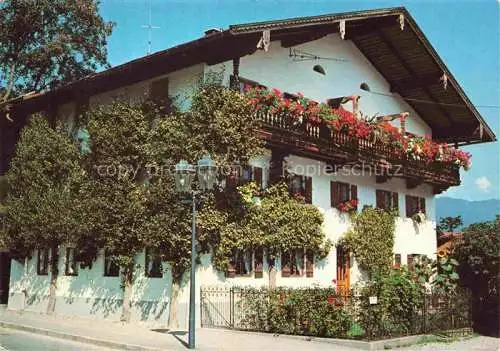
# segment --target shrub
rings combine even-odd
[[[421,319],[419,316],[419,311],[423,303],[423,293],[421,285],[413,279],[412,274],[405,268],[397,268],[383,274],[374,274],[372,281],[367,283],[358,290],[359,296],[358,316],[360,325],[365,329],[369,338],[376,336],[390,336],[414,333],[419,326]],[[377,297],[377,304],[370,305],[369,299],[372,295]]]
[[[239,303],[242,313],[241,326],[246,329],[278,333],[330,337],[347,337],[353,321],[349,313],[348,300],[338,295],[334,288],[300,288],[296,289],[280,287],[276,288],[246,288],[241,291],[242,297]]]

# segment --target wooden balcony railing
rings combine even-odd
[[[385,174],[398,176],[402,174],[405,178],[413,180],[415,185],[425,182],[436,186],[440,192],[447,187],[460,184],[458,165],[441,162],[429,162],[425,160],[416,160],[388,144],[374,138],[367,139],[350,136],[344,133],[331,130],[326,124],[308,124],[292,120],[288,114],[273,113],[265,110],[256,111],[256,117],[260,122],[261,127],[260,134],[269,146],[282,148],[292,153],[324,161],[331,164],[341,165],[346,164],[355,165],[355,164],[372,167],[381,174]]]

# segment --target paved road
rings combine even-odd
[[[112,351],[109,349],[103,348],[91,345],[59,339],[23,332],[11,329],[0,328],[0,351],[67,351]]]

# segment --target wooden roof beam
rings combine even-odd
[[[441,76],[438,74],[425,74],[427,75],[414,76],[410,78],[406,79],[399,80],[391,84],[391,89],[389,90],[393,93],[395,92],[401,95],[406,91],[415,88],[423,88],[439,83]]]
[[[408,72],[412,79],[417,79],[418,75],[407,63],[393,44],[380,29],[377,33],[382,42],[387,46],[390,51],[400,63]],[[427,87],[421,87],[424,91],[429,97],[431,101],[435,103],[437,107],[447,119],[449,123],[449,126],[452,126],[452,120],[447,110],[443,108],[443,106],[439,104],[437,100],[431,93]],[[413,103],[410,105],[417,104],[419,103]]]

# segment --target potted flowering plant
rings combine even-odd
[[[340,212],[347,213],[353,212],[357,210],[358,203],[359,203],[358,199],[352,199],[343,202],[337,205],[337,208]]]

